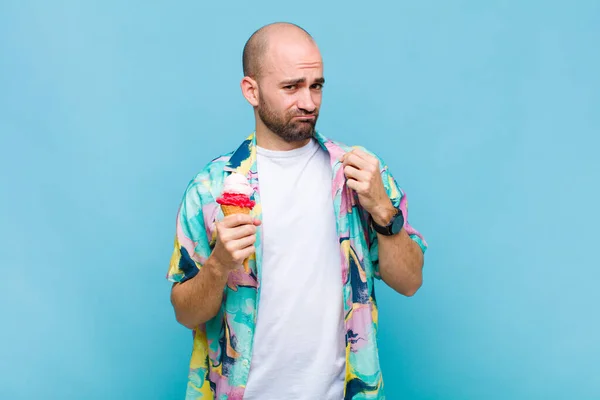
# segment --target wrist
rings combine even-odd
[[[385,226],[389,224],[394,216],[398,213],[398,209],[396,209],[390,201],[389,203],[379,207],[374,210],[370,214],[374,222],[381,226]]]
[[[208,271],[215,279],[222,280],[226,280],[228,276],[229,271],[226,266],[222,263],[215,257],[212,254],[208,259],[204,266]]]

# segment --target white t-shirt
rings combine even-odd
[[[243,400],[343,400],[345,369],[345,336],[343,318],[343,299],[340,254],[332,196],[332,172],[329,155],[313,140],[304,147],[290,151],[271,151],[258,147],[257,162],[263,222],[263,257],[257,320],[249,378]]]

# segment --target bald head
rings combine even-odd
[[[264,62],[270,46],[274,40],[302,40],[309,41],[314,44],[314,40],[308,32],[295,24],[279,22],[267,25],[254,32],[245,44],[243,52],[243,71],[244,75],[258,79],[261,75],[263,71]]]

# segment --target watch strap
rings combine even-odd
[[[392,230],[393,225],[395,220],[401,212],[400,210],[397,210],[396,214],[394,214],[394,215],[388,224],[384,226],[377,224],[372,217],[373,216],[369,216],[370,221],[371,225],[375,231],[383,235],[387,236],[391,236],[394,234]]]

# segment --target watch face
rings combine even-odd
[[[396,234],[400,232],[404,224],[404,218],[402,212],[399,212],[394,219],[391,229],[393,234]]]

